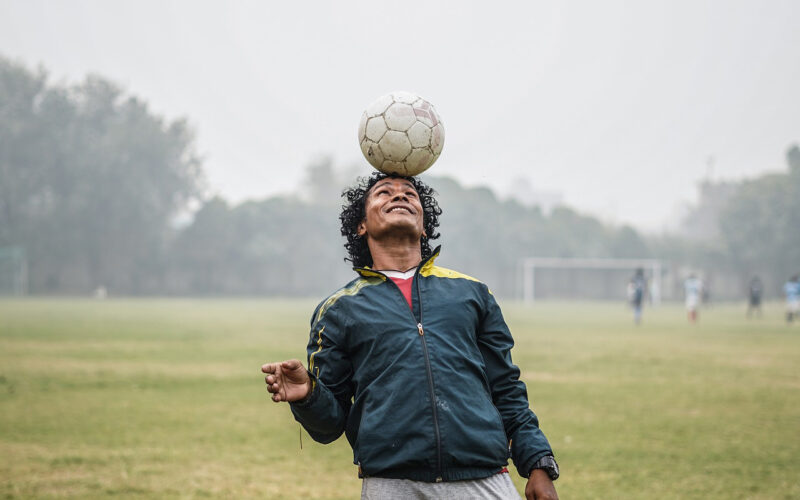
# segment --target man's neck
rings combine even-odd
[[[421,251],[419,242],[410,245],[406,243],[388,244],[379,244],[374,241],[368,241],[368,243],[373,262],[373,268],[377,270],[393,270],[404,271],[418,266],[421,261]]]

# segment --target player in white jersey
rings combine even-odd
[[[702,281],[694,274],[690,274],[684,283],[685,295],[685,303],[689,321],[694,324],[697,320],[697,311],[702,294],[703,286]]]

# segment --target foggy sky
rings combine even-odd
[[[629,223],[654,232],[673,225],[680,207],[693,199],[695,183],[709,173],[708,158],[713,157],[713,178],[736,179],[785,168],[784,153],[789,144],[800,141],[800,5],[796,1],[480,2],[255,2],[141,1],[132,2],[0,0],[0,54],[32,66],[43,64],[56,82],[76,82],[92,71],[113,80],[171,119],[186,115],[194,126],[212,190],[234,201],[295,190],[307,163],[330,153],[338,166],[359,165],[365,175],[371,170],[358,149],[356,134],[361,111],[376,97],[394,90],[414,91],[434,103],[446,126],[445,151],[430,173],[455,177],[468,185],[486,184],[503,193],[517,179],[526,178],[535,189],[561,192],[568,204],[614,223]]]

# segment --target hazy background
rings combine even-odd
[[[456,177],[468,185],[487,185],[504,194],[516,179],[526,179],[534,190],[559,193],[567,204],[612,221],[651,231],[676,227],[681,207],[695,199],[695,183],[710,173],[714,178],[737,178],[782,168],[785,148],[800,137],[798,4],[794,1],[518,2],[436,2],[406,1],[399,4],[359,1],[341,3],[148,1],[0,1],[0,6],[0,50],[7,57],[47,67],[54,80],[76,82],[89,73],[100,73],[148,102],[154,111],[170,117],[187,116],[194,127],[211,190],[233,201],[291,191],[302,177],[302,167],[321,154],[332,155],[336,164],[358,165],[364,173],[370,170],[357,147],[356,130],[361,111],[373,98],[398,88],[414,91],[434,103],[444,120],[447,134],[444,153],[432,172]]]
[[[787,324],[782,287],[800,266],[800,1],[363,2],[0,0],[0,498],[355,498],[360,486],[346,439],[323,447],[304,434],[285,407],[269,403],[259,368],[263,362],[306,357],[309,314],[318,302],[355,277],[344,257],[338,218],[341,188],[371,171],[356,145],[361,111],[377,96],[399,89],[417,92],[435,104],[447,129],[442,157],[423,178],[439,192],[442,252],[436,264],[480,278],[498,298],[515,341],[513,357],[563,472],[556,486],[564,499],[609,498],[754,499],[799,498],[800,340],[797,321]],[[535,305],[522,304],[522,260],[529,257],[655,259],[661,270],[644,269],[651,287],[659,277],[665,305],[646,308],[639,325],[624,302],[632,270],[536,270]],[[706,285],[698,322],[687,321],[682,301],[684,279],[695,272]],[[763,280],[764,307],[746,318],[744,303],[752,277]],[[525,478],[511,475],[520,492]]]
[[[322,293],[347,278],[336,220],[340,188],[371,169],[357,148],[356,129],[362,109],[377,96],[399,89],[414,91],[434,103],[446,125],[445,151],[426,177],[441,194],[446,262],[494,283],[500,294],[519,294],[519,259],[527,256],[663,258],[666,286],[678,295],[682,278],[694,271],[715,282],[720,297],[739,298],[753,273],[766,276],[768,293],[777,295],[785,278],[800,269],[799,228],[800,166],[800,36],[797,1],[627,2],[460,2],[347,3],[22,1],[0,0],[0,55],[5,79],[0,92],[0,216],[0,271],[35,293],[87,293],[102,287],[116,293]],[[624,276],[606,277],[606,289],[623,290]]]

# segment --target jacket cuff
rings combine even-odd
[[[318,388],[318,381],[316,377],[309,371],[307,371],[309,377],[311,381],[311,390],[307,396],[304,399],[288,403],[293,407],[300,408],[307,408],[310,406],[318,399],[320,391]]]
[[[553,452],[546,450],[532,456],[520,466],[517,467],[518,472],[521,476],[525,478],[529,478],[535,464],[542,458],[546,456],[553,456]]]

